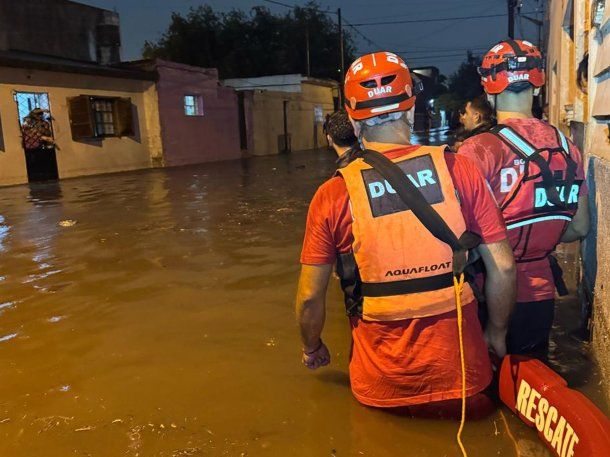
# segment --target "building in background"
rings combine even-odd
[[[0,117],[2,127],[0,133],[0,185],[20,184],[25,182],[146,168],[151,166],[151,157],[160,155],[160,133],[155,85],[156,73],[137,70],[123,69],[45,56],[25,55],[8,57],[0,55]],[[52,140],[34,150],[24,142],[24,129],[28,128],[27,118],[40,109],[50,128]]]
[[[120,36],[119,17],[116,12],[93,7],[67,0],[0,0],[0,53],[31,54],[50,56],[85,62],[94,62],[103,65],[117,63],[121,60],[120,52],[121,42]]]
[[[583,317],[590,318],[594,347],[607,386],[610,386],[610,354],[607,350],[607,343],[610,332],[610,285],[610,190],[610,0],[548,0],[545,26],[547,39],[547,74],[548,80],[546,96],[549,120],[572,137],[585,154],[590,194],[589,199],[592,217],[592,230],[583,244]]]
[[[435,91],[439,83],[439,77],[440,73],[438,68],[434,66],[428,66],[426,67],[416,67],[411,69],[412,74],[420,81],[423,87],[423,91],[416,97],[415,108],[414,131],[426,131],[441,126],[441,114],[434,112],[433,100]]]
[[[155,90],[158,102],[158,113],[161,132],[161,140],[162,154],[153,160],[153,166],[177,166],[222,160],[238,159],[242,157],[242,149],[247,149],[247,144],[240,144],[240,119],[242,112],[238,103],[238,95],[233,89],[219,85],[218,70],[191,66],[157,59],[150,61],[131,62],[121,65],[127,68],[134,68],[154,72],[156,76]]]
[[[250,78],[229,79],[223,80],[224,85],[235,89],[238,93],[240,120],[240,139],[242,148],[253,155],[264,155],[284,152],[316,149],[328,145],[322,130],[325,117],[336,109],[338,96],[338,83],[332,80],[320,79],[295,74]]]
[[[34,0],[23,2],[0,0],[0,186],[36,181],[164,166],[173,166],[240,158],[248,142],[240,142],[240,120],[244,119],[243,104],[239,105],[237,92],[219,84],[217,71],[158,60],[120,63],[120,40],[119,19],[117,13],[64,0]]]

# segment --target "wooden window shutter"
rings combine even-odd
[[[130,98],[117,98],[114,102],[114,119],[116,136],[134,136],[133,115],[132,104]]]
[[[80,95],[80,96],[68,98],[69,117],[72,137],[75,140],[86,138],[90,138],[95,136],[90,98],[86,95]]]

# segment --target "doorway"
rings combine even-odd
[[[45,181],[58,179],[58,170],[56,156],[56,147],[54,139],[51,114],[48,93],[28,92],[15,92],[14,96],[17,106],[18,118],[22,139],[22,144],[25,154],[27,174],[29,182]]]

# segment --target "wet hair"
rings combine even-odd
[[[481,114],[481,122],[488,122],[493,121],[495,116],[495,112],[493,108],[485,96],[479,96],[474,98],[469,101],[471,108]],[[465,106],[464,111],[465,113]]]
[[[347,147],[355,145],[357,143],[357,139],[354,133],[353,127],[347,114],[344,110],[333,112],[328,116],[324,124],[324,132],[330,136],[334,144],[335,144],[341,147]]]

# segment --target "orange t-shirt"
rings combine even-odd
[[[461,378],[456,313],[451,312],[439,316],[391,322],[368,322],[358,318],[350,318],[353,342],[350,364],[350,377],[353,394],[363,404],[379,407],[397,407],[460,398]],[[334,263],[338,254],[351,251],[353,240],[348,192],[343,179],[338,176],[329,180],[318,189],[310,205],[301,259],[301,263],[315,265]],[[506,239],[506,230],[499,210],[480,171],[469,159],[447,152],[445,158],[459,196],[467,229],[479,234],[487,245]],[[490,383],[492,374],[486,346],[478,319],[476,302],[464,305],[464,338],[467,374],[467,395],[473,395],[483,390]],[[418,145],[386,152],[388,158],[396,158],[416,150]]]

